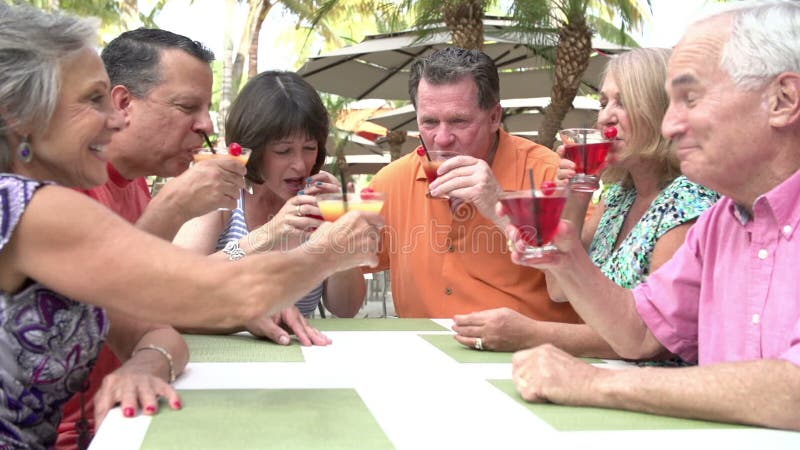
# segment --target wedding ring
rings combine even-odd
[[[483,350],[482,338],[478,337],[475,342],[474,347],[477,350]]]
[[[296,216],[301,217],[304,215],[301,212],[301,204],[297,204],[296,207]]]

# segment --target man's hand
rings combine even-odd
[[[589,400],[598,394],[592,391],[593,384],[597,379],[610,374],[606,370],[595,367],[573,357],[561,350],[549,344],[515,353],[512,359],[512,378],[517,390],[526,401],[538,403],[549,402],[567,405],[583,405],[592,404]]]
[[[455,339],[466,347],[474,348],[477,337],[481,339],[484,350],[501,351],[515,351],[535,345],[536,321],[506,307],[462,315],[455,315],[452,329],[456,332]]]
[[[381,229],[384,225],[384,219],[380,214],[360,211],[350,211],[334,222],[324,222],[301,247],[307,252],[336,261],[335,273],[355,267],[364,266],[375,267],[378,263],[377,253],[381,235]]]
[[[430,186],[430,192],[433,197],[447,196],[463,200],[472,203],[482,215],[496,223],[498,218],[495,212],[495,208],[502,190],[486,161],[465,155],[461,155],[445,161],[438,169],[439,176]]]
[[[246,325],[247,330],[256,336],[263,337],[281,345],[289,345],[291,342],[290,332],[296,336],[301,345],[306,346],[314,345],[321,346],[329,345],[332,340],[310,325],[306,319],[294,305],[285,309],[278,314],[272,316],[268,315],[263,316],[250,321]]]
[[[226,158],[217,158],[196,163],[181,175],[171,180],[164,186],[156,197],[165,197],[172,206],[174,212],[178,212],[185,220],[200,216],[219,208],[235,209],[241,190],[245,185],[244,176],[246,172],[245,166],[237,160]]]

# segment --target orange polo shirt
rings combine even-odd
[[[579,318],[568,303],[554,303],[548,298],[544,274],[537,270],[512,263],[503,232],[471,205],[463,205],[455,212],[451,212],[448,200],[427,198],[428,182],[415,151],[387,165],[374,176],[371,187],[377,191],[387,193],[382,213],[386,221],[381,247],[379,267],[369,271],[390,270],[395,310],[400,317],[450,318],[454,315],[501,307],[508,307],[532,318],[549,321],[578,322]],[[501,130],[498,147],[492,166],[495,177],[504,190],[529,189],[528,169],[532,167],[537,184],[555,177],[560,159],[549,149],[522,138],[512,136]]]

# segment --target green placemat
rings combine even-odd
[[[511,363],[513,352],[508,352],[479,351],[464,346],[454,339],[453,335],[420,335],[426,340],[457,361],[461,363]],[[603,360],[591,358],[580,358],[589,363],[604,363]]]
[[[198,335],[184,334],[183,336],[189,346],[191,362],[304,362],[300,344],[294,343],[289,346],[278,345],[270,341],[249,336],[235,335]]]
[[[428,319],[394,319],[390,318],[360,319],[347,319],[331,318],[329,319],[313,319],[309,321],[314,327],[321,331],[430,331],[448,331],[448,329]]]
[[[536,404],[525,402],[517,392],[511,380],[489,380],[493,385],[525,406],[537,416],[559,431],[594,431],[696,429],[748,428],[739,425],[669,417],[629,411],[588,407],[578,407],[548,404]]]
[[[179,412],[164,407],[154,416],[145,436],[141,450],[203,449],[352,449],[356,448],[389,449],[393,446],[358,394],[354,389],[269,389],[265,390],[180,390],[184,406]]]

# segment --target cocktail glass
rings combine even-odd
[[[237,155],[230,155],[228,147],[219,147],[214,149],[216,153],[212,153],[208,148],[204,148],[197,151],[193,156],[194,163],[198,163],[206,160],[222,158],[227,158],[236,159],[244,165],[246,165],[252,152],[250,148],[241,147],[241,154]],[[246,190],[251,194],[253,193],[252,188],[248,180],[245,179]],[[224,211],[229,210],[229,208],[218,208],[218,210]]]
[[[585,128],[572,128],[559,131],[560,138],[564,145],[564,156],[575,163],[575,170],[576,174],[570,181],[570,188],[577,191],[590,192],[597,190],[599,186],[599,174],[605,168],[607,155],[612,145],[612,141],[604,136],[601,130]]]
[[[545,190],[530,190],[506,191],[500,194],[499,200],[513,225],[519,230],[521,238],[525,241],[526,245],[523,254],[523,259],[538,258],[558,250],[551,244],[561,217],[567,198],[568,188],[562,187],[550,187]],[[513,251],[513,244],[509,242],[509,246]]]
[[[343,198],[343,193],[331,193],[321,194],[317,196],[317,204],[325,221],[335,221],[347,212],[351,210],[371,212],[380,212],[383,206],[385,195],[381,192],[348,193],[346,207]]]
[[[434,151],[427,151],[428,157],[422,157],[422,166],[430,185],[438,176],[437,172],[439,167],[448,159],[459,155],[459,153],[453,151],[433,150]],[[450,197],[445,195],[437,197],[432,196],[428,192],[428,197],[446,199]]]

